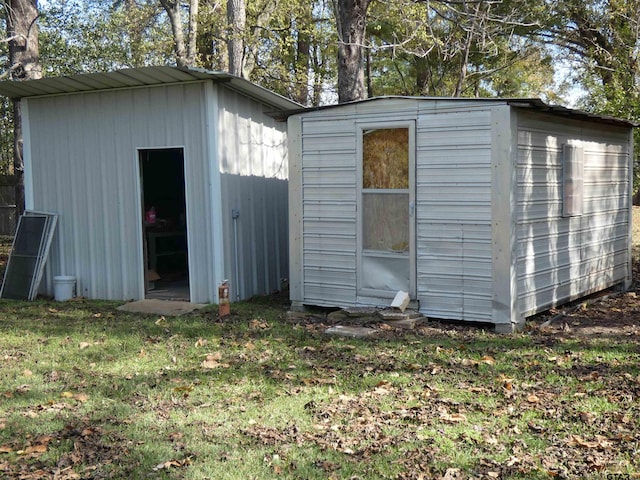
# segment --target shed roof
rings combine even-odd
[[[346,105],[355,105],[370,102],[403,99],[410,101],[428,102],[443,101],[484,103],[493,102],[502,102],[515,108],[526,109],[548,113],[553,115],[582,120],[586,120],[622,126],[634,127],[639,125],[631,121],[610,116],[594,114],[589,112],[565,107],[557,105],[549,105],[538,98],[497,98],[483,97],[477,98],[455,97],[420,97],[398,96],[384,96],[382,97],[375,97],[358,101],[307,108],[303,108],[279,112],[276,116],[277,119],[284,120],[292,115],[313,111],[335,108],[340,108]]]
[[[104,90],[185,83],[207,80],[224,83],[226,87],[262,102],[276,110],[291,110],[302,106],[282,96],[239,77],[223,72],[214,72],[201,69],[165,66],[151,66],[100,73],[86,73],[60,77],[47,77],[35,80],[17,81],[6,81],[0,82],[0,94],[12,98],[20,98],[88,92]]]

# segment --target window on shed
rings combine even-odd
[[[584,171],[584,153],[583,148],[567,144],[563,144],[562,199],[563,203],[562,216],[567,217],[582,215],[583,211]]]
[[[363,131],[362,205],[363,209],[363,249],[368,250],[401,253],[408,253],[409,246],[409,128],[383,128]]]

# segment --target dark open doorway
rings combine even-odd
[[[184,154],[182,148],[152,149],[139,151],[143,211],[142,216],[145,265],[145,298],[157,298],[171,300],[190,300],[189,285],[184,164]]]

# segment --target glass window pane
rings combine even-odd
[[[363,193],[363,249],[401,253],[409,253],[409,193],[404,193]]]
[[[396,128],[392,129],[364,130],[363,143],[363,189],[407,189],[409,181],[409,133],[408,128]]]
[[[583,211],[584,195],[584,152],[583,148],[565,144],[563,147],[563,156],[562,160],[563,170],[563,183],[562,187],[563,203],[563,217],[577,216],[582,215]]]

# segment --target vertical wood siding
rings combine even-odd
[[[61,213],[48,265],[46,291],[52,293],[52,275],[77,275],[78,294],[92,298],[117,299],[138,299],[144,295],[138,149],[184,147],[187,212],[192,301],[208,301],[215,287],[210,274],[212,259],[211,205],[208,187],[209,172],[206,134],[205,101],[202,84],[190,84],[29,99],[30,168],[33,179],[31,208]]]
[[[230,90],[220,88],[218,97],[219,111],[218,130],[222,196],[222,216],[225,233],[224,244],[225,277],[230,279],[232,300],[248,298],[257,294],[266,294],[281,288],[281,281],[288,277],[288,203],[287,186],[288,168],[286,144],[286,123],[278,123],[265,114],[266,106]],[[235,232],[232,213],[234,209],[239,211]],[[236,273],[236,253],[238,269]]]
[[[555,305],[608,287],[626,280],[628,276],[628,242],[630,187],[628,129],[575,121],[570,119],[560,121],[546,116],[520,113],[518,132],[517,185],[518,197],[517,220],[517,266],[519,309],[522,316],[530,315]],[[562,145],[569,142],[584,149],[584,195],[583,214],[575,217],[562,217]]]

